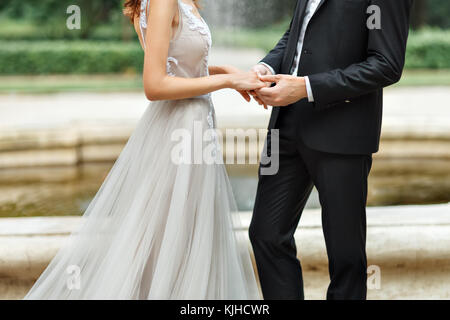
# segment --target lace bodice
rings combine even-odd
[[[168,75],[188,78],[199,77],[208,75],[208,61],[211,44],[211,34],[208,26],[204,20],[193,13],[193,7],[181,0],[178,0],[179,16],[179,26],[170,43],[167,61],[167,71]],[[144,44],[146,35],[147,25],[147,13],[148,5],[150,0],[141,0],[140,27]]]

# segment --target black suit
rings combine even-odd
[[[300,264],[296,257],[296,250],[293,238],[302,210],[314,184],[318,188],[322,210],[322,219],[329,260],[331,282],[327,297],[331,299],[364,299],[366,295],[366,268],[365,241],[366,233],[365,210],[367,194],[367,179],[371,168],[372,154],[378,151],[380,138],[382,114],[382,89],[400,80],[403,68],[412,0],[322,0],[306,31],[297,75],[309,77],[314,99],[313,104],[304,99],[289,106],[273,109],[269,129],[280,129],[280,168],[277,174],[272,176],[261,175],[250,232],[263,291],[265,298],[280,298],[293,299],[304,298]],[[272,67],[276,73],[289,74],[293,64],[305,11],[307,0],[299,0],[290,27],[276,46],[262,61]],[[369,30],[366,23],[370,15],[366,11],[371,4],[381,8],[381,29]],[[271,136],[269,132],[268,145],[270,150]]]

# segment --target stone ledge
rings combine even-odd
[[[104,137],[97,136],[93,136],[86,138],[86,142],[81,142],[82,140],[73,139],[73,145],[64,144],[58,141],[53,142],[49,141],[42,142],[29,140],[21,143],[17,143],[17,150],[13,150],[10,145],[8,150],[2,150],[0,146],[0,169],[28,168],[37,167],[66,166],[73,166],[82,163],[107,162],[114,162],[117,158],[122,150],[129,136],[129,132],[126,129],[121,137],[117,132],[114,137],[105,135]],[[383,140],[380,148],[380,152],[374,155],[374,159],[403,159],[427,161],[438,160],[450,160],[450,138],[448,139],[426,140],[401,140],[389,139]],[[238,146],[238,155],[254,159],[258,159],[262,148],[257,145],[251,147],[246,141],[245,145]],[[227,150],[225,146],[223,150]]]
[[[381,289],[368,289],[368,299],[450,299],[450,293],[450,225],[450,203],[444,205],[368,208],[368,263],[379,267],[381,271]],[[23,297],[66,239],[68,234],[80,223],[80,217],[43,217],[39,218],[0,218],[0,299],[19,299]],[[324,299],[329,279],[326,252],[321,226],[319,210],[305,210],[299,229],[295,236],[304,273],[306,299]],[[243,226],[239,231],[246,235],[251,213],[245,211],[242,215]]]
[[[395,227],[402,226],[406,227],[421,226],[450,226],[450,203],[448,204],[424,205],[401,206],[381,207],[367,207],[367,223],[369,228],[380,227]],[[54,217],[31,217],[9,218],[0,218],[0,240],[3,237],[12,237],[68,235],[78,226],[82,218],[77,216],[56,216]],[[303,214],[298,229],[313,228],[321,228],[321,222],[320,209],[306,209]],[[252,212],[239,212],[242,225],[238,230],[248,230],[251,219]]]
[[[447,270],[450,277],[450,204],[441,205],[393,207],[368,208],[368,242],[367,247],[370,263],[394,268],[399,265],[416,268],[420,266],[427,267],[437,266],[441,269]],[[24,280],[36,278],[42,271],[56,253],[67,236],[80,223],[81,217],[41,217],[37,218],[0,218],[0,275],[5,278],[12,278]],[[326,267],[327,263],[325,245],[321,227],[320,210],[310,209],[304,212],[300,225],[295,237],[304,266],[308,268]],[[239,231],[246,235],[251,217],[251,213],[245,211],[242,215],[242,226]]]

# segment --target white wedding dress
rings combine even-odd
[[[245,235],[240,239],[236,230],[239,226],[237,211],[224,164],[177,164],[172,161],[172,151],[177,143],[171,140],[171,135],[177,128],[193,132],[195,123],[203,123],[203,130],[215,129],[215,116],[211,99],[208,95],[189,99],[153,102],[149,106],[104,182],[83,216],[80,228],[70,236],[65,246],[60,250],[25,298],[30,299],[260,299]],[[208,75],[208,56],[211,44],[211,34],[205,22],[194,14],[191,6],[179,0],[180,21],[178,30],[171,41],[167,66],[168,74],[179,77],[199,77]],[[147,1],[143,0],[141,15],[141,31],[145,38]],[[221,155],[213,133],[211,153],[217,157]]]

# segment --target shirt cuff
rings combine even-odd
[[[305,81],[306,87],[308,97],[308,101],[311,103],[314,102],[314,98],[312,90],[309,79],[309,77],[307,76],[304,77]]]
[[[263,65],[269,69],[269,71],[273,74],[271,75],[276,75],[276,73],[273,68],[269,65],[263,62],[259,62],[259,64]]]

